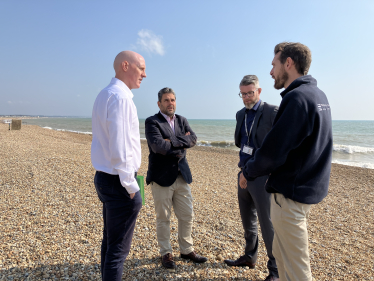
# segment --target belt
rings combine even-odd
[[[118,176],[120,175],[115,175],[107,173],[100,171],[95,171],[98,173],[107,174],[105,175],[114,176]],[[137,172],[134,172],[134,177],[136,180],[137,176]]]

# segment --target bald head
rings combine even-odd
[[[122,62],[127,61],[128,63],[132,63],[135,61],[136,57],[136,55],[140,55],[132,51],[122,51],[116,56],[113,65],[114,69],[116,73],[122,68],[121,66]]]
[[[131,51],[121,51],[116,57],[113,64],[114,69],[116,74],[116,78],[122,81],[128,86],[130,90],[135,88],[139,88],[141,83],[142,79],[146,77],[145,70],[145,61],[143,57],[139,54],[135,52]]]

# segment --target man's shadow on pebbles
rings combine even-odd
[[[174,256],[174,260],[177,266],[176,270],[173,272],[166,269],[162,266],[160,257],[147,258],[141,259],[130,259],[125,261],[124,270],[124,276],[125,280],[135,280],[139,281],[148,280],[237,280],[258,281],[262,281],[264,278],[258,278],[250,279],[243,277],[238,277],[239,272],[243,269],[238,267],[234,274],[228,270],[228,267],[222,262],[209,262],[199,264]],[[245,275],[245,273],[241,275]]]
[[[236,270],[237,274],[225,273],[226,268],[222,263],[208,262],[202,264],[198,264],[176,257],[174,259],[177,265],[175,272],[171,272],[161,266],[161,261],[159,257],[154,258],[134,259],[125,260],[122,280],[136,281],[159,280],[240,280],[257,281],[264,280],[261,278],[250,279],[243,277],[237,277],[240,269]],[[24,268],[14,267],[10,269],[0,271],[0,281],[33,280],[101,280],[100,268],[100,264],[67,263],[62,264],[49,265],[42,265],[30,268]]]

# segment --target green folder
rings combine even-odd
[[[137,175],[137,182],[139,186],[140,190],[140,192],[142,199],[142,205],[145,205],[144,187],[144,176],[141,176]]]

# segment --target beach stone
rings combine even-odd
[[[0,229],[1,233],[0,254],[0,280],[101,280],[100,269],[100,248],[102,236],[102,204],[97,196],[93,182],[95,172],[91,165],[90,154],[91,136],[45,129],[35,126],[24,124],[21,131],[8,131],[8,124],[0,124],[0,164],[2,168],[0,179]],[[245,243],[237,199],[238,152],[226,149],[203,147],[195,147],[188,150],[187,156],[193,177],[191,188],[195,216],[193,227],[194,248],[198,254],[208,257],[208,262],[199,265],[179,258],[178,233],[178,221],[173,212],[171,219],[171,242],[177,269],[175,273],[167,271],[161,264],[156,232],[156,216],[150,187],[145,185],[146,203],[142,208],[137,219],[130,252],[124,264],[123,280],[263,280],[267,275],[267,256],[260,229],[259,238],[259,254],[255,270],[246,268],[230,268],[223,262],[224,258],[236,259],[243,253]],[[312,206],[308,222],[312,274],[316,280],[373,280],[374,241],[372,234],[374,230],[372,220],[374,208],[374,170],[332,164],[329,193],[322,202]],[[142,141],[142,164],[138,174],[147,175],[148,148],[146,142]]]
[[[216,256],[216,259],[219,261],[223,261],[224,260],[222,256],[222,254],[221,256],[220,254]]]

